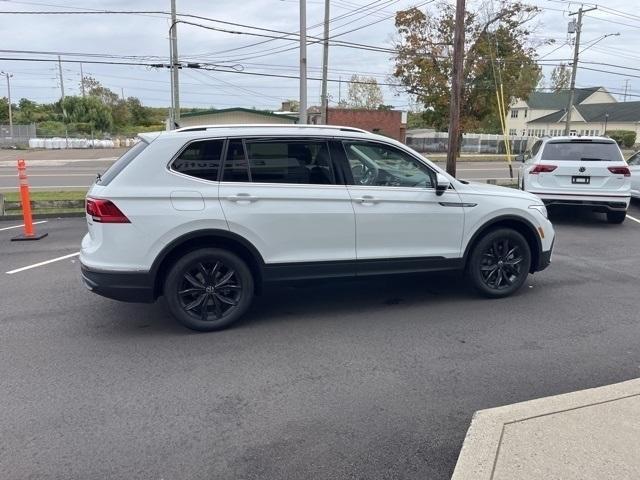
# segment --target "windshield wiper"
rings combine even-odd
[[[580,160],[583,161],[606,161],[606,159],[599,158],[581,157]]]

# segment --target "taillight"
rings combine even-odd
[[[613,174],[619,175],[623,175],[626,177],[630,177],[631,173],[628,167],[624,166],[611,166],[607,169]]]
[[[554,171],[557,167],[558,166],[553,165],[537,164],[539,165],[535,165],[533,169],[529,172],[530,174],[549,173]]]
[[[86,213],[91,216],[95,222],[104,223],[130,223],[129,219],[122,213],[114,203],[109,200],[91,198],[87,197],[86,200]]]

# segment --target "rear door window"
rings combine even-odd
[[[614,142],[582,140],[568,140],[566,141],[552,141],[547,143],[543,151],[542,156],[542,160],[567,161],[624,161],[619,146]]]
[[[336,184],[327,142],[323,140],[305,139],[292,139],[290,140],[246,140],[243,145],[241,141],[235,140],[230,142],[223,177],[223,181],[265,183],[308,184]]]
[[[217,181],[221,162],[224,140],[200,140],[189,143],[174,161],[171,165],[172,170],[183,174],[202,179],[212,181]]]

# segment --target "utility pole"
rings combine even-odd
[[[457,0],[456,9],[454,39],[454,48],[450,108],[450,119],[448,133],[448,148],[446,170],[452,176],[456,176],[456,161],[460,144],[461,131],[460,130],[460,114],[463,83],[464,32],[465,8],[465,0]]]
[[[330,7],[330,0],[325,0],[324,21],[324,36],[323,53],[322,76],[321,110],[321,124],[325,125],[327,124],[328,102],[327,88],[328,72],[328,63],[329,45],[328,41],[329,33]]]
[[[0,72],[0,74],[5,75],[7,84],[8,107],[9,120],[10,132],[10,136],[13,137],[13,127],[12,112],[11,95],[11,91],[10,78],[14,75],[7,73],[9,72]]]
[[[61,62],[61,58],[62,57],[58,56],[59,72],[60,79],[61,95],[61,100],[64,100],[65,96],[64,89],[64,84],[62,66]]]
[[[570,92],[566,115],[565,130],[565,135],[570,135],[571,123],[571,118],[575,97],[575,86],[579,55],[580,39],[581,35],[583,14],[590,11],[598,9],[595,7],[585,10],[581,6],[578,12],[571,12],[569,16],[578,15],[575,29],[576,33],[572,71],[570,87]]]
[[[338,95],[338,105],[340,108],[342,100],[341,95],[341,86],[342,82],[341,80],[341,76],[339,76],[338,85],[339,90]]]
[[[300,2],[299,8],[300,22],[300,60],[299,111],[299,124],[307,124],[307,66],[306,31],[306,0],[299,0]]]
[[[627,98],[627,95],[629,83],[630,79],[626,79],[625,82],[625,86],[624,93],[623,102],[626,102]]]
[[[80,67],[81,83],[81,94],[84,99],[85,96],[85,85],[83,71],[83,67],[82,63],[80,63]]]
[[[177,40],[177,31],[176,8],[176,0],[171,0],[171,22],[172,22],[170,30],[171,52],[172,91],[173,105],[173,123],[179,123],[180,119],[179,85],[179,68]]]
[[[125,99],[124,90],[122,86],[121,88],[121,98],[124,102]]]

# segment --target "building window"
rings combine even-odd
[[[524,109],[524,118],[527,118],[527,115],[528,109]]]
[[[514,136],[517,135],[517,130],[515,129],[509,129],[509,134],[510,136]]]
[[[518,110],[516,109],[512,109],[511,112],[511,118],[518,118]]]

